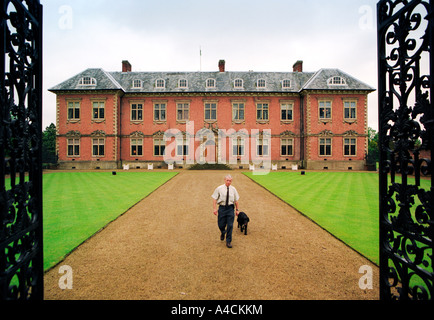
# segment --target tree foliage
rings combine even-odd
[[[54,164],[57,163],[56,148],[56,126],[52,123],[43,131],[42,138],[42,158],[43,163],[50,163]]]
[[[368,128],[368,147],[367,164],[374,164],[379,161],[379,153],[378,136],[378,132],[377,132],[373,129],[369,127]]]

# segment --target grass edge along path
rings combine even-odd
[[[44,270],[47,271],[53,267],[89,238],[99,232],[131,208],[178,174],[177,172],[118,172],[115,176],[111,172],[56,172],[44,174],[43,183],[43,208],[44,216],[43,221],[44,243]]]
[[[266,175],[258,175],[251,172],[244,173],[246,176],[267,190],[324,229],[335,237],[372,262],[379,265],[379,203],[378,172],[331,172],[305,171],[305,176],[298,172],[283,172],[271,172]],[[421,179],[421,189],[429,190],[430,180]],[[412,208],[412,212],[421,203],[415,196],[415,203]],[[414,178],[409,178],[409,184],[415,184]],[[396,177],[398,184],[400,177]]]
[[[308,218],[360,254],[375,264],[379,264],[378,207],[378,177],[377,173],[357,172],[306,172],[305,176],[297,172],[271,172],[266,175],[257,175],[251,172],[244,172],[245,175]]]

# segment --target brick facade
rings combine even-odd
[[[226,72],[224,60],[219,60],[219,72],[171,73],[155,73],[133,72],[128,61],[122,61],[122,72],[108,73],[101,69],[89,69],[51,89],[57,96],[57,149],[60,167],[66,169],[115,169],[128,165],[132,168],[145,168],[151,163],[164,168],[174,160],[177,166],[184,167],[196,162],[223,162],[237,168],[248,168],[250,164],[262,165],[272,164],[282,168],[289,168],[293,165],[308,169],[364,170],[367,147],[367,96],[373,89],[337,69],[323,69],[314,73],[302,72],[302,61],[297,61],[292,72],[284,73]]]

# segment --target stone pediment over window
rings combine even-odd
[[[132,138],[143,138],[145,136],[143,132],[139,131],[135,131],[131,133],[130,136]]]
[[[180,131],[180,132],[184,137],[189,138],[194,138],[195,136],[195,135],[187,131]]]
[[[269,129],[266,129],[262,130],[252,131],[251,136],[252,137],[261,139],[262,138],[271,138],[271,130]]]
[[[296,134],[289,130],[287,130],[283,132],[279,135],[282,137],[292,137],[296,136]]]
[[[160,130],[159,130],[153,133],[154,138],[155,137],[162,137],[164,136],[164,132]]]
[[[324,130],[322,131],[317,135],[322,136],[332,136],[333,134],[333,132],[329,130]]]
[[[233,138],[235,137],[246,138],[246,140],[249,136],[249,132],[245,129],[240,129],[240,130],[229,133],[223,136],[227,136]]]
[[[104,136],[106,135],[104,131],[100,130],[97,130],[91,133],[92,138],[93,137],[99,137]]]
[[[355,131],[353,130],[349,130],[345,132],[344,131],[343,136],[356,136],[359,134]]]
[[[205,136],[209,134],[214,136],[218,134],[219,133],[218,128],[214,127],[211,123],[207,128],[204,124],[204,126],[196,132],[196,136]]]
[[[208,130],[208,129],[215,133],[216,134],[218,133],[219,129],[217,123],[214,123],[206,122],[201,130]]]
[[[81,137],[81,133],[79,131],[75,130],[70,130],[72,131],[68,131],[66,134],[67,137],[73,137],[77,138]]]

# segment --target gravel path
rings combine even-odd
[[[45,299],[130,300],[220,300],[225,299],[236,300],[343,300],[378,299],[378,268],[324,230],[239,172],[231,171],[233,183],[240,195],[240,208],[250,216],[250,222],[247,237],[234,224],[233,249],[226,248],[224,241],[220,241],[220,233],[217,226],[217,218],[213,215],[211,194],[218,185],[223,183],[225,171],[183,171],[79,247],[62,262],[45,274]],[[359,289],[359,268],[364,265],[372,266],[374,289]],[[72,267],[73,289],[59,289],[59,268],[62,264]]]

